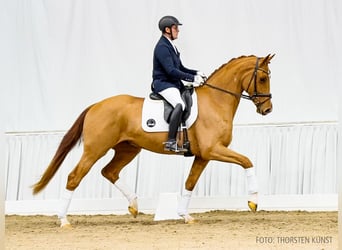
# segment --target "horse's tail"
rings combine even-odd
[[[67,132],[63,138],[52,160],[39,181],[32,186],[33,190],[33,194],[39,193],[49,182],[53,177],[57,171],[67,155],[73,147],[74,147],[81,137],[83,129],[84,120],[87,113],[92,106],[87,107],[79,116],[72,126]]]

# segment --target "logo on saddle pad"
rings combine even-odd
[[[149,98],[151,97],[146,97],[143,104],[142,113],[142,127],[144,131],[149,132],[167,132],[169,129],[169,125],[166,121],[165,116],[164,100],[156,100]],[[195,90],[191,96],[192,100],[192,105],[190,114],[186,121],[186,128],[190,128],[197,118],[198,113],[197,96]]]

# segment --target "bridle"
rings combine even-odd
[[[267,101],[267,99],[264,101],[260,103],[261,102],[256,102],[256,98],[261,97],[273,98],[271,93],[265,94],[267,93],[258,93],[257,90],[257,72],[258,70],[263,72],[267,74],[268,76],[270,75],[270,71],[267,71],[261,68],[259,68],[259,59],[261,58],[257,58],[254,70],[252,76],[250,80],[247,88],[246,91],[249,89],[254,79],[254,90],[252,95],[240,94],[229,91],[210,84],[206,81],[202,84],[207,86],[220,91],[234,96],[237,98],[242,98],[253,101],[258,107],[260,105]]]

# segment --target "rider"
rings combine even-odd
[[[186,86],[192,86],[196,87],[204,83],[205,75],[201,72],[184,67],[180,58],[180,54],[172,41],[177,39],[179,31],[178,26],[182,25],[174,16],[163,16],[159,22],[159,28],[162,33],[162,35],[155,47],[153,59],[153,74],[152,91],[159,94],[175,108],[170,116],[168,140],[164,143],[165,145],[164,149],[167,151],[179,152],[176,139],[178,128],[181,122],[182,113],[185,109],[185,104],[181,97],[181,93],[185,88],[185,87],[182,81],[187,81]]]

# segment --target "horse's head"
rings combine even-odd
[[[263,115],[269,114],[272,110],[272,106],[270,88],[270,72],[268,65],[274,56],[270,54],[263,58],[259,58],[254,56],[242,56],[231,60],[227,63],[223,65],[212,74],[209,77],[204,84],[205,85],[213,89],[229,94],[237,99],[244,98],[253,101],[257,108],[257,112]],[[244,92],[248,93],[248,95],[242,93]]]
[[[248,93],[248,96],[241,96],[248,99],[253,101],[257,108],[257,112],[263,115],[269,114],[272,110],[272,106],[270,88],[270,71],[268,65],[274,56],[270,54],[263,58],[257,58],[255,64],[253,72],[251,77],[246,77],[242,85],[243,90]]]

